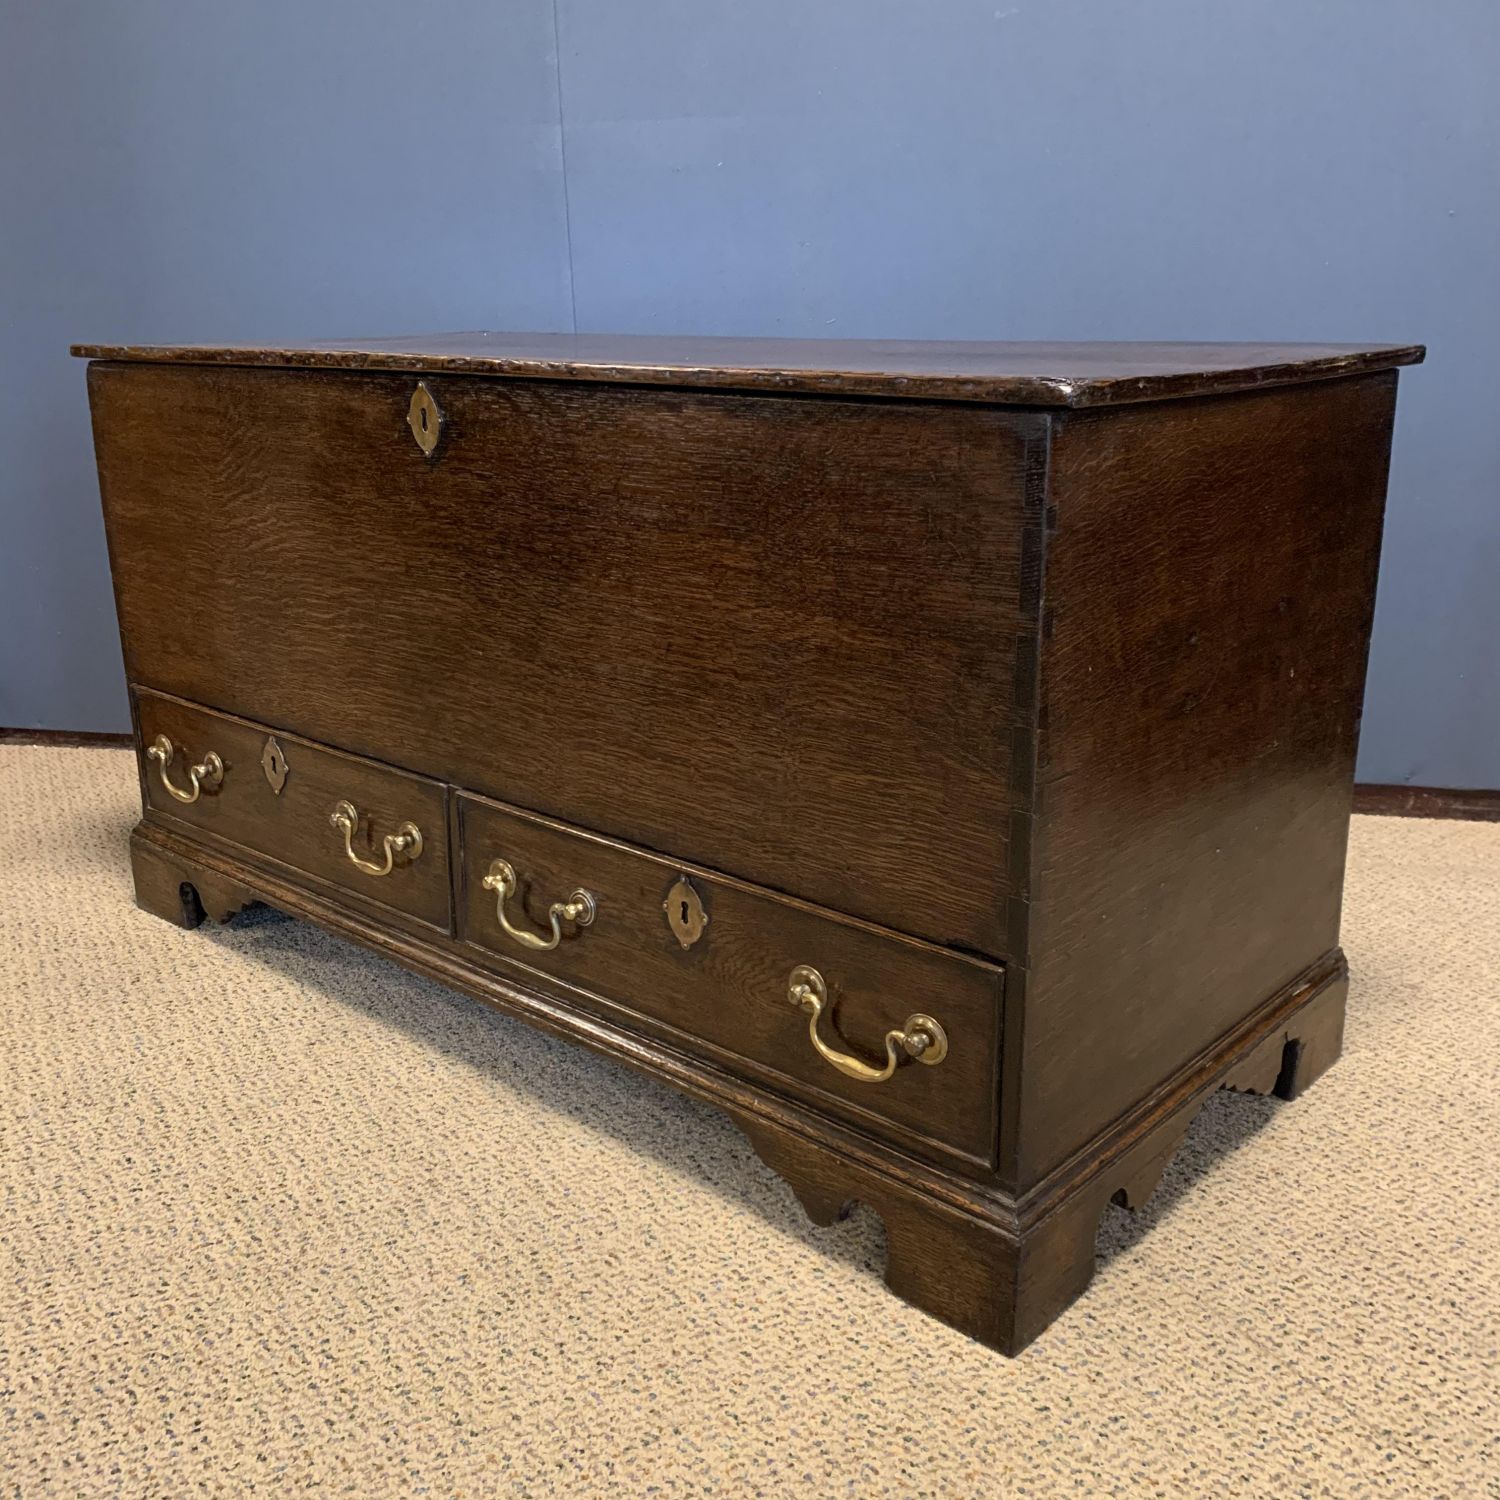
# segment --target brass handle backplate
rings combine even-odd
[[[791,971],[788,982],[787,1000],[809,1014],[809,1039],[820,1056],[845,1076],[866,1083],[880,1083],[890,1079],[901,1061],[910,1058],[929,1066],[939,1064],[948,1054],[948,1040],[942,1025],[929,1015],[917,1012],[908,1017],[902,1029],[888,1031],[885,1040],[887,1057],[884,1066],[872,1065],[853,1055],[836,1050],[824,1042],[818,1033],[818,1023],[828,1003],[827,983],[817,969],[800,964]]]
[[[147,758],[157,764],[161,784],[172,797],[180,802],[190,804],[196,802],[204,790],[214,790],[221,784],[224,774],[223,762],[217,753],[209,751],[199,763],[188,768],[189,789],[183,789],[173,784],[168,775],[168,770],[175,756],[175,747],[168,736],[160,733],[146,751]]]
[[[566,921],[581,927],[588,926],[594,921],[597,911],[595,896],[582,888],[572,891],[566,901],[553,902],[549,908],[550,935],[542,936],[514,926],[507,917],[505,910],[506,902],[518,891],[518,880],[513,866],[504,859],[494,859],[482,881],[483,888],[497,893],[497,919],[503,931],[514,941],[530,949],[545,951],[558,948],[562,937],[562,923]]]
[[[330,824],[342,833],[345,853],[350,862],[363,872],[374,877],[385,877],[391,874],[398,858],[414,860],[421,856],[423,845],[422,835],[418,826],[411,822],[402,823],[395,833],[386,835],[382,841],[384,863],[362,857],[353,849],[353,837],[359,825],[360,815],[352,803],[342,799],[335,806],[330,816]]]

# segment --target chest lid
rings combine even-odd
[[[476,331],[277,345],[74,345],[73,355],[97,359],[215,365],[378,370],[814,394],[855,395],[1055,408],[1082,408],[1214,394],[1333,378],[1421,362],[1426,350],[1419,345],[1140,342],[1134,343],[835,340],[524,333]]]

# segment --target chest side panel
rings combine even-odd
[[[128,671],[135,682],[389,762],[924,937],[992,953],[1003,947],[1013,746],[1026,727],[1014,693],[1022,616],[1020,549],[1027,474],[1042,419],[985,410],[427,377],[443,425],[435,454],[426,457],[406,424],[415,376],[96,364],[90,372],[96,439]]]
[[[1052,446],[1053,529],[1046,556],[1034,868],[1019,1117],[1019,1181],[1028,1184],[1069,1155],[1337,946],[1349,812],[1384,502],[1396,377],[1385,374],[1309,387],[1061,419]]]

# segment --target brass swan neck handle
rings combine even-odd
[[[146,751],[147,759],[157,764],[161,785],[177,801],[187,804],[196,802],[204,790],[214,790],[221,784],[224,774],[223,762],[216,752],[210,751],[205,754],[201,762],[188,768],[189,787],[185,790],[172,783],[168,773],[176,752],[173,742],[164,734],[158,734]]]
[[[481,883],[483,888],[497,893],[497,919],[504,933],[520,945],[536,951],[549,951],[559,946],[562,938],[562,923],[566,921],[581,927],[591,925],[597,913],[597,902],[591,893],[580,888],[573,891],[566,900],[552,903],[549,909],[550,935],[539,935],[513,925],[506,915],[505,907],[508,900],[518,892],[519,884],[514,867],[505,859],[494,859]]]
[[[422,854],[423,842],[420,830],[413,822],[402,823],[395,833],[387,835],[382,840],[384,862],[367,859],[355,852],[352,841],[360,821],[360,815],[354,805],[346,800],[340,800],[330,814],[330,824],[342,833],[345,853],[348,860],[364,873],[373,877],[385,877],[391,874],[398,858],[417,859]]]
[[[915,1013],[907,1018],[903,1028],[890,1030],[885,1037],[886,1059],[884,1066],[873,1065],[851,1054],[838,1051],[823,1041],[818,1032],[818,1023],[828,1003],[827,983],[817,969],[807,965],[798,965],[789,975],[787,1000],[809,1014],[808,1030],[811,1043],[819,1055],[842,1074],[855,1080],[872,1084],[885,1082],[893,1076],[899,1064],[909,1058],[929,1066],[941,1063],[948,1053],[948,1037],[940,1023],[925,1013]]]

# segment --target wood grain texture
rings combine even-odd
[[[965,341],[817,340],[628,335],[534,334],[477,331],[273,346],[76,344],[71,353],[93,359],[222,365],[385,370],[838,395],[864,395],[1074,408],[1194,396],[1329,378],[1420,362],[1423,346],[1247,343],[1032,343]]]
[[[446,789],[430,781],[323,748],[282,732],[276,735],[290,768],[281,794],[274,793],[259,763],[268,734],[266,728],[140,689],[135,696],[143,752],[159,733],[170,737],[177,753],[168,773],[175,784],[186,788],[184,769],[212,749],[225,766],[221,784],[185,805],[165,790],[157,764],[142,759],[143,785],[151,812],[280,860],[314,877],[346,888],[357,898],[402,911],[445,932],[451,929]],[[374,877],[356,868],[347,858],[341,833],[329,823],[332,809],[343,799],[353,803],[361,817],[352,846],[364,860],[382,860],[382,838],[409,820],[421,829],[424,849],[415,860],[400,860],[387,877]]]
[[[1014,1101],[1013,1181],[1032,1183],[1297,973],[1336,948],[1352,781],[1381,531],[1395,376],[1381,375],[1309,389],[1064,419],[1053,435],[1050,503],[1056,521],[1047,548],[1032,887],[1021,1098]]]
[[[413,382],[398,376],[96,365],[90,370],[100,474],[128,672],[133,681],[688,860],[934,941],[996,955],[1004,938],[1012,742],[1026,722],[1014,699],[1017,642],[1026,631],[1018,556],[1030,461],[1045,419],[954,407],[888,406],[433,378],[446,426],[434,459],[424,458],[404,423]]]
[[[684,865],[651,856],[497,804],[459,798],[463,856],[459,932],[481,962],[495,961],[577,987],[580,1004],[603,1004],[627,1021],[693,1050],[707,1050],[723,1064],[926,1154],[960,1155],[969,1165],[992,1166],[995,1148],[1002,970]],[[889,1081],[875,1085],[845,1078],[817,1055],[808,1038],[808,1016],[786,999],[790,972],[803,963],[816,967],[828,983],[830,1006],[818,1027],[825,1043],[878,1066],[886,1061],[884,1037],[917,1012],[934,1015],[947,1031],[950,1053],[934,1067],[905,1061]],[[581,886],[596,898],[598,915],[586,927],[564,923],[562,942],[548,953],[527,950],[502,931],[496,916],[497,895],[481,883],[496,857],[512,864],[522,889],[505,907],[511,924],[546,936],[549,905]],[[686,873],[709,917],[698,941],[685,949],[671,931],[664,908],[669,892]]]

